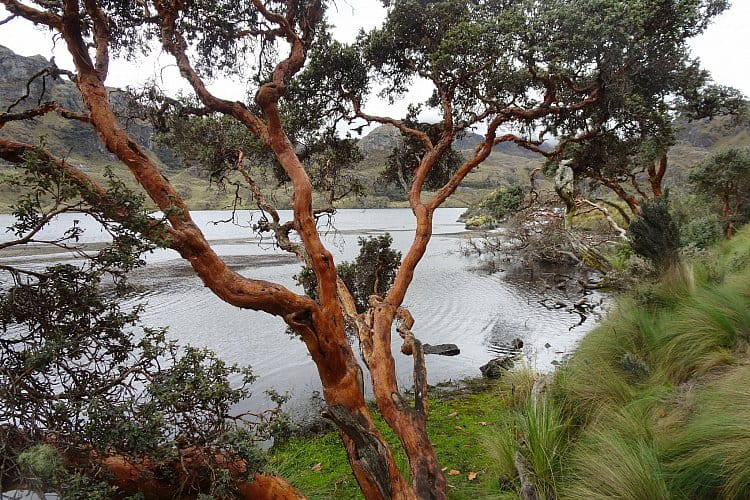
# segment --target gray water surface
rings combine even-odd
[[[549,310],[538,303],[545,298],[570,302],[578,298],[544,284],[550,281],[538,273],[523,272],[486,274],[476,271],[476,259],[460,255],[459,244],[467,234],[457,219],[463,209],[439,209],[435,216],[433,237],[426,254],[418,267],[405,301],[416,320],[413,331],[422,342],[433,344],[454,343],[461,349],[460,355],[453,357],[427,356],[428,375],[430,384],[480,375],[478,367],[494,357],[499,346],[507,345],[515,338],[523,338],[529,365],[540,370],[549,370],[573,349],[576,343],[593,325],[593,319],[571,330],[580,318],[563,310]],[[264,313],[240,309],[224,303],[205,288],[186,263],[172,250],[159,250],[147,256],[147,266],[133,273],[131,281],[144,286],[144,292],[132,299],[132,303],[146,303],[142,323],[154,327],[167,326],[172,337],[184,344],[209,347],[230,363],[250,364],[260,377],[254,386],[255,395],[245,405],[256,409],[267,404],[262,391],[267,388],[291,392],[293,405],[303,407],[320,385],[314,366],[301,340],[287,334],[282,320]],[[248,226],[260,216],[255,212],[245,211],[236,213],[236,224],[213,222],[232,218],[229,211],[194,211],[192,215],[216,250],[235,270],[244,276],[276,282],[301,292],[292,278],[301,266],[293,257],[274,248],[268,240],[260,240]],[[321,228],[337,263],[354,258],[358,252],[357,238],[390,232],[396,249],[405,252],[414,235],[414,217],[409,209],[338,210],[331,227]],[[41,244],[0,254],[0,262],[39,268],[55,262],[74,261],[79,257],[49,249]],[[94,221],[81,215],[64,214],[39,237],[52,239],[74,223],[85,229],[80,241],[93,246],[108,241],[109,237]],[[400,381],[405,389],[411,385],[411,358],[399,354],[400,338],[395,334],[393,346]],[[0,214],[0,227],[6,227],[13,222],[10,216]],[[0,234],[0,241],[12,240],[12,234]],[[291,212],[282,212],[282,217],[291,218]]]

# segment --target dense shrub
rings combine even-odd
[[[338,274],[352,295],[359,313],[363,312],[367,309],[369,297],[373,295],[384,295],[392,284],[401,259],[401,253],[391,249],[392,237],[387,233],[378,237],[359,238],[360,253],[353,262],[343,262],[337,266]],[[313,272],[309,267],[304,266],[294,278],[304,289],[306,294],[313,298],[317,298],[317,281]]]
[[[689,221],[686,225],[681,228],[681,239],[684,246],[694,246],[698,248],[704,249],[720,239],[723,233],[722,223],[717,215],[711,214],[700,218]]]
[[[670,212],[669,207],[668,194],[644,203],[641,208],[641,215],[632,222],[628,229],[628,233],[634,252],[650,260],[660,270],[667,269],[679,261],[678,253],[680,246],[680,234],[679,227]]]
[[[0,294],[0,457],[0,487],[30,483],[42,491],[54,491],[70,498],[113,498],[96,492],[112,490],[93,452],[159,463],[179,463],[184,450],[198,447],[206,451],[203,466],[211,470],[210,488],[215,497],[232,496],[231,483],[221,481],[228,463],[222,456],[244,461],[248,475],[263,468],[265,457],[256,444],[287,431],[287,418],[276,409],[250,417],[232,417],[233,406],[250,395],[249,386],[255,378],[249,368],[226,364],[211,351],[188,346],[182,347],[167,339],[165,330],[139,326],[140,306],[124,308],[119,304],[129,290],[122,282],[115,288],[103,285],[104,275],[89,268],[62,265],[46,269],[40,279],[18,281]],[[175,484],[176,493],[195,494],[197,484]],[[187,470],[183,469],[187,477],[203,477],[208,472]],[[285,397],[274,396],[280,406]]]

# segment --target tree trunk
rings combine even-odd
[[[384,419],[397,435],[408,457],[411,475],[413,479],[412,489],[418,499],[446,499],[446,483],[426,428],[427,418],[427,397],[426,376],[424,372],[424,358],[421,343],[412,337],[409,350],[415,359],[415,405],[413,409],[399,391],[395,373],[395,363],[391,351],[392,326],[396,311],[394,307],[384,302],[375,307],[373,321],[374,348],[368,364],[370,370],[377,405]]]
[[[668,155],[665,153],[660,157],[658,170],[651,163],[648,168],[648,177],[652,192],[653,197],[656,198],[661,197],[663,193],[662,185],[663,179],[667,169],[668,163]]]
[[[734,222],[732,217],[730,213],[730,205],[729,194],[725,193],[722,196],[722,207],[721,216],[724,221],[725,227],[725,236],[730,240],[734,235]]]
[[[154,4],[162,18],[163,41],[166,49],[173,53],[183,76],[189,80],[200,99],[211,109],[233,116],[259,137],[272,151],[293,182],[294,228],[300,237],[318,281],[319,304],[276,284],[244,277],[230,270],[214,251],[193,221],[180,195],[133,139],[120,126],[112,110],[104,83],[108,62],[106,19],[93,2],[85,7],[91,12],[96,43],[96,63],[92,62],[83,34],[80,6],[78,0],[64,0],[63,15],[48,25],[61,31],[77,71],[76,82],[88,112],[90,121],[106,148],[126,165],[136,180],[161,210],[168,214],[170,243],[191,266],[207,287],[225,302],[239,307],[267,312],[279,316],[302,337],[317,367],[327,405],[325,414],[338,425],[354,475],[367,499],[387,499],[445,498],[445,481],[426,432],[426,386],[421,346],[414,340],[415,362],[425,387],[419,393],[420,408],[411,409],[398,392],[394,363],[390,350],[391,329],[395,314],[431,234],[431,213],[420,211],[417,243],[406,257],[394,306],[377,309],[373,326],[373,355],[368,362],[379,406],[386,420],[399,436],[409,457],[414,484],[410,486],[399,471],[389,446],[377,429],[365,402],[363,374],[349,343],[337,294],[338,278],[332,255],[321,242],[313,215],[311,182],[283,129],[278,105],[290,77],[304,65],[307,48],[302,38],[288,36],[291,48],[289,56],[277,65],[269,82],[261,86],[256,95],[256,102],[263,113],[263,120],[252,114],[245,106],[216,98],[210,94],[191,66],[184,51],[187,45],[175,27],[180,3],[158,2]],[[267,11],[261,14],[283,25],[286,19]],[[444,147],[431,153],[431,162],[435,163],[450,141],[446,139]],[[148,486],[139,481],[131,485],[135,488]]]

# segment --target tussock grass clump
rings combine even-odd
[[[519,368],[515,368],[506,372],[501,379],[497,382],[496,389],[497,397],[505,403],[509,407],[516,409],[525,405],[535,383],[540,375],[532,370],[528,365],[524,365]]]
[[[517,462],[520,460],[535,488],[539,498],[554,498],[562,474],[563,466],[562,458],[565,454],[565,449],[569,442],[570,422],[565,416],[562,408],[547,397],[543,397],[533,402],[529,394],[523,406],[516,409],[509,421],[496,432],[486,437],[484,444],[488,454],[495,460],[501,483],[508,484],[518,476]]]
[[[561,490],[560,498],[579,499],[598,499],[611,498],[639,500],[646,499],[661,500],[671,498],[649,421],[650,411],[637,407],[614,410],[599,422],[583,433],[570,457],[570,471],[566,478],[565,485]]]
[[[492,433],[485,436],[482,443],[484,450],[493,462],[495,470],[497,471],[501,486],[511,486],[512,481],[516,478],[517,472],[515,462],[516,454],[519,448],[519,443],[515,428],[512,422],[507,423],[492,431]]]
[[[745,294],[738,292],[735,286],[724,286],[718,287],[710,287],[699,290],[685,301],[684,306],[674,313],[669,324],[658,341],[656,354],[666,375],[677,382],[685,381],[691,376],[703,374],[718,365],[733,361],[730,350],[735,348],[740,340],[745,341],[750,339],[750,302]]]
[[[749,267],[750,261],[750,229],[746,227],[740,231],[730,240],[723,241],[717,246],[716,250],[717,262],[715,266],[718,280],[722,280],[739,271],[745,270]]]
[[[514,419],[493,442],[504,470],[512,471],[514,452],[522,452],[531,470],[539,498],[597,499],[750,498],[750,366],[746,364],[750,347],[750,227],[717,248],[715,256],[700,262],[677,265],[663,273],[658,283],[642,284],[627,297],[621,299],[605,321],[582,340],[574,357],[556,373],[544,404],[532,405],[527,391],[525,405],[513,398]]]
[[[553,496],[561,475],[562,465],[562,457],[568,442],[569,423],[558,406],[544,398],[537,402],[529,401],[524,410],[517,415],[517,424],[522,440],[520,450],[528,463],[533,474],[534,483],[540,496],[544,498]]]
[[[737,499],[750,497],[750,399],[750,366],[744,366],[735,370],[727,376],[703,390],[697,397],[696,411],[684,427],[680,428],[666,447],[664,454],[668,474],[675,491],[688,498],[720,498]]]
[[[644,323],[643,316],[646,314],[636,301],[629,299],[621,301],[616,310],[611,312],[607,320],[583,339],[576,353],[563,370],[557,372],[551,392],[564,408],[567,414],[578,423],[584,423],[595,419],[602,408],[626,405],[637,396],[637,385],[628,368],[622,364],[625,358],[642,360],[646,368],[650,366],[650,350],[639,324]]]

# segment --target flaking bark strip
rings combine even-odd
[[[348,436],[354,444],[356,451],[356,459],[361,468],[367,471],[375,482],[383,499],[392,499],[392,494],[389,476],[389,469],[385,449],[379,441],[374,438],[366,426],[367,422],[359,418],[342,405],[334,404],[326,407],[322,412],[322,416],[334,422],[338,428]]]

